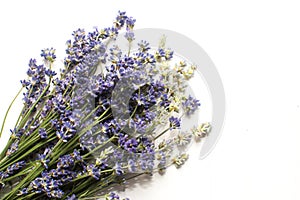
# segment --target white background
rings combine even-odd
[[[154,0],[150,1],[41,1],[15,1],[0,1],[0,48],[1,68],[0,89],[1,93],[0,104],[1,120],[10,101],[19,88],[18,81],[24,78],[29,57],[38,57],[41,48],[54,46],[61,55],[65,48],[64,44],[74,29],[82,27],[90,30],[94,26],[105,27],[110,25],[118,10],[126,10],[129,15],[137,18],[136,28],[163,28],[177,31],[196,41],[212,58],[223,80],[227,101],[226,119],[222,137],[213,152],[205,160],[198,160],[199,146],[194,146],[190,161],[180,170],[172,169],[164,176],[153,181],[149,181],[123,194],[135,200],[172,199],[176,200],[187,199],[220,200],[226,199],[235,200],[263,200],[267,199],[278,200],[300,200],[300,135],[300,81],[299,77],[300,51],[300,6],[297,0],[255,0],[247,1],[243,0],[175,1]],[[15,112],[9,116],[14,121]]]

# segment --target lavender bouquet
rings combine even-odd
[[[210,123],[204,123],[194,127],[187,131],[181,131],[182,119],[192,115],[200,105],[199,101],[193,97],[186,94],[187,82],[193,75],[196,67],[182,60],[177,63],[173,62],[174,52],[166,47],[166,38],[162,37],[158,48],[153,49],[147,41],[138,41],[137,48],[134,49],[135,38],[133,30],[135,19],[126,16],[125,12],[119,12],[112,27],[99,30],[95,28],[92,32],[87,33],[82,29],[74,30],[72,40],[67,41],[66,56],[61,70],[57,73],[53,68],[56,58],[55,49],[51,48],[42,50],[41,56],[44,62],[40,65],[35,59],[30,59],[27,74],[27,79],[21,81],[22,88],[11,104],[5,116],[0,135],[3,133],[6,118],[11,106],[19,94],[23,92],[23,100],[24,104],[9,139],[0,156],[0,194],[2,200],[27,199],[101,199],[112,200],[121,198],[110,188],[115,185],[124,184],[129,180],[142,175],[150,175],[157,172],[162,173],[171,165],[179,167],[188,159],[186,148],[193,138],[204,138],[210,131]],[[128,51],[122,51],[115,42],[122,28],[125,28],[125,37],[128,43]]]

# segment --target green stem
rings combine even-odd
[[[31,107],[29,110],[22,119],[18,127],[19,129],[24,126],[29,117],[34,109],[41,99],[43,97],[50,87],[51,82],[51,78],[50,77],[48,85],[45,87],[41,94],[36,101]]]
[[[55,139],[57,138],[55,137],[49,139],[37,144],[33,143],[29,146],[25,147],[27,148],[23,150],[25,151],[19,151],[18,154],[15,154],[3,163],[1,163],[1,166],[0,171],[4,170],[10,165],[13,163],[17,162],[21,160],[36,150],[42,147],[46,144]]]
[[[84,193],[79,194],[79,199],[81,199],[83,197],[89,197],[87,196],[92,195],[108,186],[113,182],[116,177],[117,176],[113,174],[111,175],[105,179],[104,180],[103,178],[99,184],[93,184],[88,186],[84,192]]]
[[[101,145],[98,146],[87,153],[83,156],[81,157],[85,158],[97,150],[101,149],[103,147],[117,137],[112,136],[114,137],[112,137],[106,141]]]
[[[19,115],[14,127],[16,128],[20,120],[25,109],[25,107],[24,105]]]
[[[0,163],[3,162],[3,161],[5,158],[6,153],[8,149],[11,145],[13,142],[12,138],[11,140],[10,138],[6,145],[4,149],[2,151],[0,155]]]
[[[92,116],[93,112],[94,114],[100,106],[99,104],[98,106],[93,109],[87,116],[83,118],[82,122],[85,122],[88,118]]]
[[[3,199],[4,200],[12,200],[18,198],[16,194],[19,189],[23,187],[24,187],[25,184],[29,184],[31,181],[35,179],[37,175],[41,173],[43,170],[43,168],[41,168],[41,163],[37,163],[35,168],[19,183],[14,187],[12,191],[7,194]]]
[[[128,56],[129,58],[130,54],[132,46],[132,42],[130,40],[128,44],[129,45],[128,50]]]
[[[4,127],[7,117],[8,114],[13,104],[21,92],[23,88],[23,86],[18,92],[16,96],[14,97],[7,110],[3,120],[1,129],[0,134],[0,138],[1,138]]]
[[[65,149],[60,149],[59,153],[57,155],[53,156],[52,161],[50,161],[49,166],[51,166],[60,155],[64,155],[69,149],[73,149],[75,148],[70,148],[74,145],[78,145],[78,143],[76,144],[82,135],[86,133],[86,131],[90,130],[92,127],[96,125],[104,119],[105,119],[105,114],[111,109],[107,109],[102,115],[95,120],[95,122],[90,125],[82,130],[70,140],[64,148]]]
[[[24,169],[18,173],[14,175],[4,179],[5,182],[9,181],[20,176],[28,174],[31,170],[31,168],[29,167]]]
[[[160,137],[168,131],[171,129],[169,128],[165,130],[155,137],[154,140],[158,139]]]
[[[32,199],[33,196],[37,194],[35,193],[31,193],[23,197],[18,197],[18,200],[27,200],[25,199],[29,200],[27,199]],[[45,194],[41,195],[44,196],[44,195]]]

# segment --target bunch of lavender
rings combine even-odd
[[[67,41],[66,55],[63,69],[58,73],[53,70],[53,65],[56,59],[55,49],[51,48],[42,50],[41,56],[44,61],[40,66],[34,58],[29,61],[28,78],[21,81],[23,94],[24,105],[15,126],[11,131],[10,139],[0,155],[0,191],[3,200],[26,199],[90,199],[103,198],[107,200],[121,199],[116,193],[107,191],[112,185],[124,183],[128,180],[144,174],[152,174],[156,172],[162,172],[168,167],[172,165],[179,167],[187,160],[188,156],[183,150],[191,141],[192,137],[201,138],[205,137],[210,129],[210,123],[205,123],[186,131],[180,131],[183,116],[191,116],[200,105],[199,101],[191,96],[186,95],[187,81],[192,77],[196,66],[188,65],[184,60],[176,64],[171,62],[174,54],[172,50],[165,47],[165,38],[162,39],[158,48],[152,49],[147,41],[138,42],[136,51],[131,50],[135,39],[133,29],[136,20],[122,12],[119,12],[112,27],[99,30],[95,28],[92,32],[87,33],[81,28],[72,33],[73,39]],[[114,43],[123,27],[126,31],[125,36],[129,45],[128,51],[124,52]],[[0,135],[0,137],[2,133],[8,111],[5,116]]]

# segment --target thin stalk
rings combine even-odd
[[[14,187],[12,191],[7,194],[3,199],[4,200],[11,200],[17,198],[18,198],[16,194],[19,189],[23,187],[26,183],[30,183],[34,178],[35,180],[35,177],[43,171],[43,168],[41,168],[41,163],[37,163],[36,168],[31,171],[19,184],[18,182],[18,185]]]
[[[21,123],[20,121],[19,128],[20,128],[24,126],[27,120],[31,113],[34,109],[41,99],[43,97],[50,87],[51,83],[52,77],[50,77],[48,84],[44,89],[41,94],[36,101],[31,107],[27,113],[25,115],[23,119],[22,117]]]
[[[169,128],[165,130],[155,137],[154,140],[158,139],[160,137],[168,131],[171,129]]]
[[[23,86],[18,92],[16,96],[14,97],[7,110],[4,117],[1,128],[0,134],[0,138],[1,138],[4,127],[7,117],[8,114],[13,104],[21,92],[23,88]]]
[[[101,149],[103,147],[117,137],[112,136],[114,137],[112,137],[106,141],[101,145],[98,146],[87,153],[83,156],[81,157],[85,158],[97,150]]]

